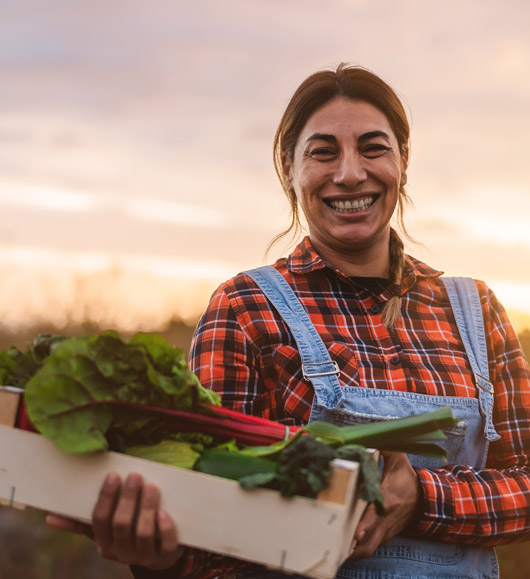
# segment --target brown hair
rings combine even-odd
[[[291,232],[295,237],[301,230],[298,202],[295,192],[283,173],[283,163],[284,159],[293,160],[295,146],[300,134],[311,115],[323,105],[337,97],[341,97],[368,102],[380,110],[387,118],[397,140],[402,156],[408,156],[410,128],[405,110],[395,91],[374,73],[362,67],[349,65],[342,63],[334,70],[323,70],[312,75],[300,84],[287,106],[276,132],[274,140],[274,163],[276,171],[291,207],[291,221],[289,227],[273,239],[269,247]],[[392,327],[399,316],[400,303],[398,291],[404,264],[404,248],[403,243],[396,231],[392,229],[390,240],[390,273],[393,290],[393,296],[385,306],[383,316],[386,326]],[[407,235],[403,219],[404,206],[410,201],[405,189],[405,179],[400,185],[398,201],[398,220],[401,230]]]

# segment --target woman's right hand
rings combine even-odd
[[[92,534],[101,556],[121,563],[140,566],[155,570],[171,568],[181,557],[184,549],[179,544],[175,523],[166,511],[160,509],[160,492],[154,484],[144,482],[142,476],[137,473],[132,473],[123,481],[115,472],[106,476],[93,511]],[[69,530],[67,520],[51,516],[48,521],[53,526]],[[81,528],[77,532],[84,532]]]

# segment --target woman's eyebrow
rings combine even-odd
[[[384,138],[388,141],[390,141],[391,140],[389,135],[386,132],[379,130],[369,132],[365,133],[359,137],[359,140],[368,140],[373,138],[380,137]]]
[[[373,138],[383,138],[389,142],[391,141],[390,136],[386,132],[379,130],[375,130],[363,134],[359,137],[358,141],[364,141],[369,140]],[[320,133],[315,133],[306,138],[306,143],[317,140],[325,141],[331,143],[336,143],[337,141],[336,137],[332,134]]]
[[[336,143],[336,137],[330,134],[320,133],[315,133],[311,135],[306,139],[306,143],[312,141],[317,140],[321,140],[333,143]]]

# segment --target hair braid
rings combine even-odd
[[[405,260],[404,245],[398,233],[392,228],[390,232],[389,248],[390,266],[390,279],[391,283],[390,290],[392,295],[388,302],[384,306],[382,314],[385,325],[389,329],[394,327],[400,315],[400,307],[401,283]]]

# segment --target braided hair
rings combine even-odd
[[[395,230],[391,227],[389,245],[390,267],[390,287],[391,297],[385,305],[382,313],[384,324],[389,329],[394,327],[400,315],[401,284],[405,261],[404,245],[402,240]]]

